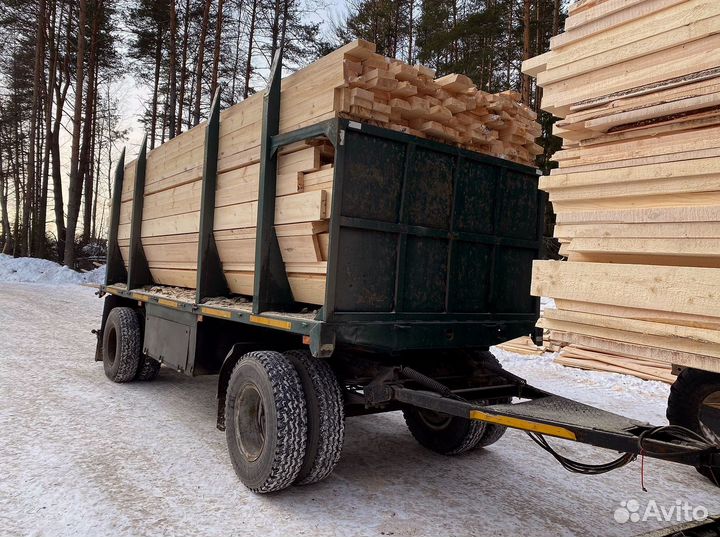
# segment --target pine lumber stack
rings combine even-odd
[[[672,384],[675,379],[670,364],[624,355],[607,353],[584,348],[580,346],[571,344],[564,347],[554,361],[559,364],[566,366],[595,371],[600,371],[626,374],[646,380],[652,380]]]
[[[522,336],[497,345],[497,347],[504,351],[517,354],[524,355],[540,356],[540,355],[544,354],[544,349],[536,345],[530,336]]]
[[[493,95],[479,91],[466,76],[456,74],[437,78],[432,70],[421,65],[412,66],[375,53],[375,45],[358,39],[281,80],[280,134],[341,116],[531,165],[541,148],[533,142],[541,132],[534,113],[519,103],[519,95],[510,92]],[[205,131],[203,123],[150,151],[147,155],[141,241],[155,284],[195,288]],[[278,160],[276,212],[276,233],[295,301],[313,304],[324,303],[329,234],[328,229],[333,186],[334,149],[326,139],[296,143],[281,150]],[[257,94],[221,112],[214,236],[230,292],[252,296],[253,288],[263,95]],[[125,167],[118,239],[124,262],[128,263],[135,174],[137,159]]]
[[[585,0],[572,6],[563,33],[551,39],[551,51],[524,63],[524,72],[536,77],[543,90],[542,108],[561,118],[555,125],[555,134],[563,138],[563,149],[554,156],[560,165],[539,183],[548,194],[558,218],[555,233],[569,262],[537,262],[534,267],[532,294],[554,297],[558,310],[547,310],[538,325],[547,330],[551,344],[572,346],[562,359],[627,368],[628,359],[654,369],[661,363],[720,371],[720,99],[720,3],[715,0]]]

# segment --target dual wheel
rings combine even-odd
[[[155,379],[159,372],[161,364],[157,361],[142,353],[144,319],[141,312],[127,307],[117,307],[110,310],[103,333],[103,340],[102,351],[104,371],[107,377],[114,382],[121,383],[137,380],[149,381]]]
[[[321,481],[331,473],[340,458],[344,437],[344,403],[342,393],[333,371],[325,361],[313,358],[307,351],[296,350],[283,353],[268,351],[250,352],[243,356],[234,368],[227,389],[225,413],[226,436],[230,457],[234,468],[241,481],[254,492],[265,493],[281,490],[293,484],[303,485]]]
[[[403,412],[406,424],[413,437],[424,447],[438,453],[445,455],[458,455],[479,448],[488,446],[498,441],[506,431],[506,427],[477,420],[472,420],[414,407],[407,407]],[[487,369],[494,371],[501,370],[502,366],[490,352],[485,352],[478,355],[480,362],[478,372]],[[471,403],[481,406],[486,406],[489,402],[484,400],[476,400]]]

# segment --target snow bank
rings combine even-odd
[[[554,300],[553,298],[545,297],[541,297],[541,304],[540,308],[542,312],[546,309],[556,309],[556,305]]]
[[[100,267],[92,271],[84,273],[77,272],[52,261],[34,258],[16,258],[0,253],[0,282],[21,282],[67,284],[102,283],[105,276],[105,266]]]

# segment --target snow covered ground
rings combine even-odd
[[[4,254],[0,254],[0,282],[38,282],[62,284],[102,283],[105,278],[105,266],[100,267],[90,272],[80,273],[49,260],[23,257],[17,258]]]
[[[668,509],[683,501],[720,513],[718,491],[690,468],[646,459],[644,480],[649,493],[640,491],[640,462],[606,475],[591,477],[567,473],[522,433],[510,431],[495,446],[452,459],[428,452],[414,442],[398,414],[349,418],[342,460],[333,475],[323,483],[267,496],[254,496],[238,482],[227,457],[224,434],[215,429],[215,377],[188,378],[164,368],[156,382],[119,385],[106,380],[100,364],[93,361],[95,338],[89,331],[99,325],[102,303],[87,286],[0,282],[0,536],[173,536],[284,535],[359,536],[363,535],[430,536],[591,536],[636,535],[671,522],[615,522],[613,515],[623,502],[637,500],[643,508],[651,500]],[[522,357],[496,351],[506,367],[543,388],[641,419],[663,424],[667,386],[618,375],[577,371],[553,364],[550,358]],[[565,454],[593,462],[615,458],[615,454],[555,440]]]

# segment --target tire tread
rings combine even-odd
[[[230,385],[235,381],[241,363],[251,359],[261,366],[268,378],[276,410],[277,420],[277,440],[270,473],[261,485],[247,487],[255,493],[268,493],[278,491],[288,487],[293,483],[301,469],[305,453],[307,432],[307,418],[304,395],[299,376],[291,362],[280,353],[272,351],[254,351],[244,355],[236,365],[231,376]],[[228,443],[236,440],[230,437],[231,427],[227,427],[226,431]],[[230,423],[234,416],[228,416],[229,405],[226,405],[226,423]],[[241,478],[236,465],[236,471]]]
[[[319,430],[314,432],[308,429],[308,444],[304,464],[295,484],[300,485],[312,484],[321,481],[330,475],[340,458],[344,442],[344,399],[335,374],[332,369],[326,361],[312,357],[306,350],[295,350],[284,353],[294,363],[296,368],[303,368],[308,375],[317,404]],[[308,407],[308,413],[312,412],[307,392],[306,403]],[[316,443],[316,449],[311,449],[311,443]],[[317,434],[317,438],[310,438],[312,434]],[[308,460],[314,455],[314,460]]]

